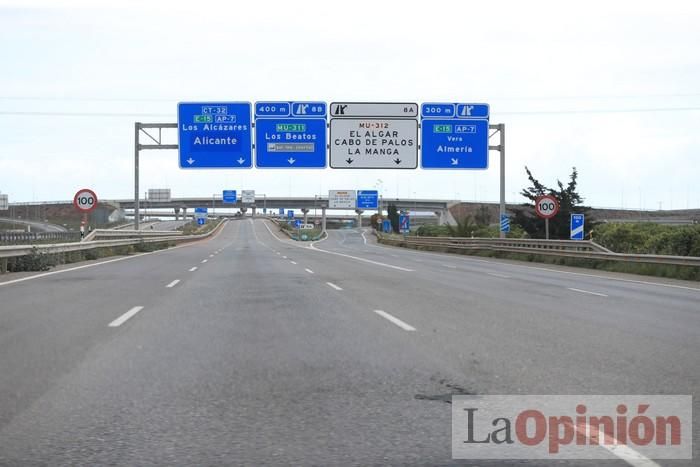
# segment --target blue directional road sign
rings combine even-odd
[[[295,228],[299,229],[302,225],[302,221],[300,220],[295,220],[294,224]]]
[[[399,228],[400,232],[404,233],[408,233],[410,230],[410,219],[408,215],[400,215],[399,218]]]
[[[327,107],[325,102],[256,102],[255,106],[256,126],[256,168],[326,168],[326,123]]]
[[[287,213],[287,217],[290,219],[294,218],[294,211],[292,210],[288,210]]]
[[[178,103],[178,109],[179,167],[189,169],[214,168],[252,168],[252,146],[251,107],[250,103],[237,102],[235,103]]]
[[[428,169],[488,169],[489,109],[488,104],[468,104],[426,103],[421,105],[421,167]]]
[[[204,207],[196,207],[194,210],[194,217],[199,225],[201,225],[205,223],[208,215],[208,208]]]
[[[570,240],[584,240],[584,229],[585,219],[584,214],[571,214],[570,229]]]
[[[392,231],[392,227],[391,222],[389,219],[385,219],[384,221],[383,219],[383,225],[382,225],[384,233],[389,233]]]
[[[235,204],[237,201],[237,194],[236,190],[223,190],[223,203],[230,204]]]
[[[279,216],[284,216],[285,214],[285,209],[283,208],[279,208]]]
[[[506,214],[501,214],[500,219],[500,232],[509,233],[510,231],[510,217]]]
[[[378,209],[378,191],[374,190],[358,190],[356,196],[356,209]]]

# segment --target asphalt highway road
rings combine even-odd
[[[692,283],[413,251],[377,245],[368,232],[338,231],[310,247],[285,239],[268,220],[234,220],[214,239],[159,252],[70,267],[52,274],[0,278],[0,465],[539,465],[628,466],[626,461],[451,461],[451,405],[445,402],[453,394],[693,394],[697,410],[700,393],[700,285]],[[694,461],[666,460],[637,465],[686,466]]]

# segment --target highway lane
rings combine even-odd
[[[211,253],[212,249],[226,248],[236,237],[239,226],[235,221],[228,224],[223,233],[215,239],[169,250],[163,250],[122,260],[106,259],[106,264],[94,264],[87,268],[77,265],[69,267],[67,271],[17,283],[3,284],[13,279],[12,275],[0,277],[0,352],[3,356],[0,374],[0,426],[8,422],[50,387],[57,377],[70,372],[80,359],[111,336],[105,324],[121,315],[133,306],[149,305],[159,300],[166,282],[170,281],[175,271],[184,278],[189,272],[185,267],[200,266],[200,261]]]
[[[0,370],[0,463],[184,465],[188,464],[445,465],[450,459],[450,406],[440,400],[454,393],[496,394],[501,393],[698,393],[697,327],[692,308],[683,310],[685,289],[677,289],[679,304],[665,318],[677,327],[614,319],[616,308],[631,314],[624,296],[611,306],[603,297],[566,290],[566,281],[539,292],[518,277],[532,274],[508,263],[461,265],[465,260],[364,244],[359,233],[346,232],[314,245],[328,252],[315,251],[275,236],[271,225],[263,221],[233,221],[218,238],[192,246],[0,287],[0,350],[3,356]],[[639,309],[640,316],[659,317],[651,306]],[[561,301],[576,296],[572,310],[563,309]],[[501,462],[469,462],[465,465],[508,465]],[[568,462],[556,465],[597,465],[601,462]],[[108,325],[126,314],[129,318],[112,328]],[[483,270],[496,271],[507,278],[490,276]],[[664,461],[663,466],[690,465]],[[621,282],[620,288],[640,285]],[[555,465],[538,462],[525,465]]]
[[[454,362],[456,374],[469,375],[463,386],[477,393],[584,394],[668,393],[697,394],[700,387],[700,292],[695,284],[681,281],[652,285],[654,279],[627,275],[587,272],[568,274],[549,268],[492,260],[420,252],[373,245],[369,237],[367,242],[356,232],[331,232],[329,239],[315,244],[317,248],[409,269],[405,272],[380,266],[366,269],[359,260],[339,271],[326,264],[330,255],[318,253],[307,257],[316,273],[327,277],[356,297],[362,297],[382,283],[382,297],[372,296],[367,300],[375,303],[389,301],[384,307],[419,330],[430,331],[425,337],[425,352],[440,350],[446,361]],[[574,288],[605,292],[604,296],[578,292]],[[289,247],[283,251],[293,256],[294,244],[284,241]],[[391,280],[385,277],[386,270],[395,271]]]
[[[37,221],[19,219],[3,217],[0,217],[0,222],[11,224],[17,224],[18,227],[25,226],[30,226],[34,231],[43,232],[64,232],[68,230],[68,229],[61,225],[54,224]]]

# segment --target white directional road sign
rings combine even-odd
[[[366,102],[332,102],[330,108],[332,117],[340,118],[349,117],[379,117],[416,118],[418,115],[418,104],[414,103],[396,103]]]
[[[8,210],[9,207],[8,202],[8,195],[6,194],[0,194],[0,211]]]
[[[89,189],[81,189],[75,194],[73,202],[74,206],[81,212],[85,213],[89,212],[93,210],[97,207],[98,200],[95,192]]]
[[[356,203],[356,190],[329,190],[329,208],[348,209],[355,209]]]
[[[537,198],[535,202],[535,207],[536,213],[540,218],[547,219],[554,217],[557,213],[559,209],[559,204],[557,198],[551,195],[544,195]]]
[[[148,189],[148,201],[153,202],[171,202],[171,189]]]
[[[253,190],[242,190],[242,203],[247,204],[254,204],[255,202],[255,191]]]
[[[418,164],[418,121],[414,119],[337,118],[331,120],[330,129],[330,166],[335,169],[415,169]]]

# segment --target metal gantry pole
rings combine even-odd
[[[134,207],[135,229],[139,230],[140,218],[139,180],[139,152],[143,149],[178,149],[178,144],[162,144],[162,129],[169,128],[177,128],[177,123],[147,123],[135,122],[134,133]],[[141,145],[139,139],[141,131],[156,144],[147,144]],[[157,137],[150,134],[145,129],[158,129],[158,133]]]
[[[500,161],[500,184],[499,217],[499,232],[500,230],[500,220],[502,215],[506,214],[505,189],[505,124],[501,123],[499,124],[489,125],[489,130],[496,130],[489,138],[499,132],[499,145],[489,145],[489,150],[495,150],[499,151]],[[501,231],[499,235],[500,238],[506,238],[506,233]]]
[[[139,230],[140,216],[139,182],[139,151],[140,149],[139,142],[140,122],[135,122],[135,129],[134,140],[135,144],[134,149],[134,168],[135,172],[134,174],[135,178],[134,183],[134,220],[135,230]]]
[[[505,124],[502,123],[498,125],[500,136],[499,140],[500,151],[499,149],[500,157],[500,199],[499,218],[498,222],[500,227],[501,217],[506,214],[505,189]],[[504,232],[500,232],[500,238],[506,238],[506,233]]]

